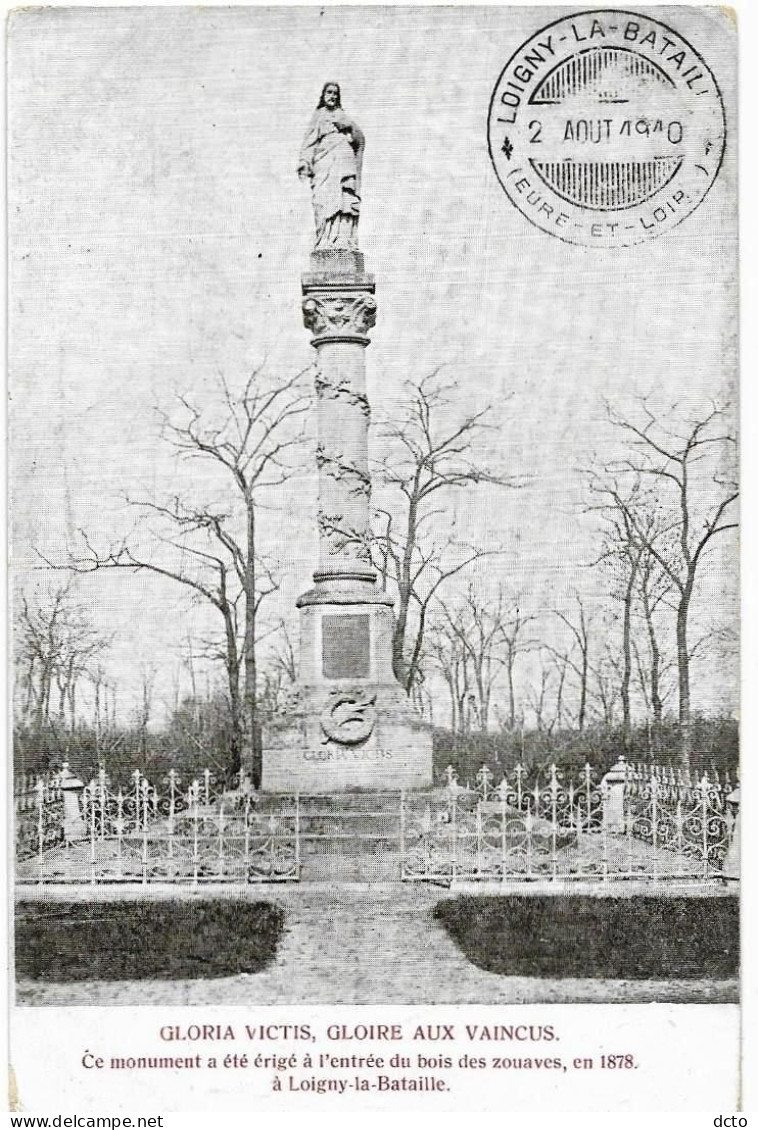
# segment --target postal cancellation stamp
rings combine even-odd
[[[612,9],[568,15],[540,29],[516,50],[502,71],[491,97],[488,125],[489,153],[506,196],[531,223],[566,242],[598,247],[623,247],[657,237],[683,221],[701,204],[718,174],[724,154],[726,129],[722,99],[716,80],[699,52],[673,28],[645,15]]]

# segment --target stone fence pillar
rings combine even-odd
[[[87,829],[81,814],[80,799],[85,786],[83,782],[70,772],[68,763],[64,762],[61,775],[60,785],[63,801],[63,821],[64,839],[67,844],[87,838]]]
[[[731,808],[733,817],[730,840],[723,866],[722,875],[725,880],[737,881],[740,877],[740,789],[739,784],[725,799]]]
[[[609,770],[602,779],[601,784],[603,811],[603,828],[605,832],[612,834],[623,834],[626,828],[624,798],[629,769],[624,757],[620,756],[618,760]]]

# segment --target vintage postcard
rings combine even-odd
[[[10,14],[7,27],[13,843],[12,1107],[30,1113],[326,1110],[739,1111],[739,904],[736,14],[723,7],[464,6],[28,7]]]

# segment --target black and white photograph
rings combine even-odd
[[[79,1109],[97,1109],[101,1088],[173,1072],[198,1110],[210,1040],[238,1040],[243,1020],[287,1012],[282,1059],[248,1073],[248,1096],[325,1091],[377,1110],[402,1090],[456,1105],[460,1054],[502,1053],[497,1087],[517,1074],[535,1109],[579,1070],[564,1035],[531,1006],[639,1006],[654,1026],[663,1006],[707,1005],[727,1063],[713,1099],[738,1110],[740,846],[738,517],[737,29],[731,9],[691,6],[585,10],[551,5],[339,7],[26,7],[10,14],[7,26],[10,642],[13,818],[11,1052],[20,1110],[64,1109],[58,1095],[39,1093],[30,1037],[60,1012],[59,1057]],[[455,1058],[433,1043],[392,1065],[373,1013],[391,1006],[433,1009],[452,1034],[453,1005],[475,1019],[455,1025]],[[99,1010],[160,1015],[160,1041],[102,1052],[111,1073],[92,1071],[70,1025],[94,1023]],[[630,1081],[658,1069],[644,1047],[614,1041],[589,1049],[587,1063]],[[339,1039],[304,1019],[298,1008],[353,1009]],[[667,1109],[707,1108],[672,1082]],[[337,1062],[372,1047],[386,1066]],[[184,1029],[166,1036],[179,1005]]]

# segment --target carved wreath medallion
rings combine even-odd
[[[368,693],[362,688],[348,688],[331,692],[329,699],[321,714],[320,723],[325,736],[323,742],[331,740],[343,745],[354,745],[366,740],[372,733],[376,720],[376,693]]]

